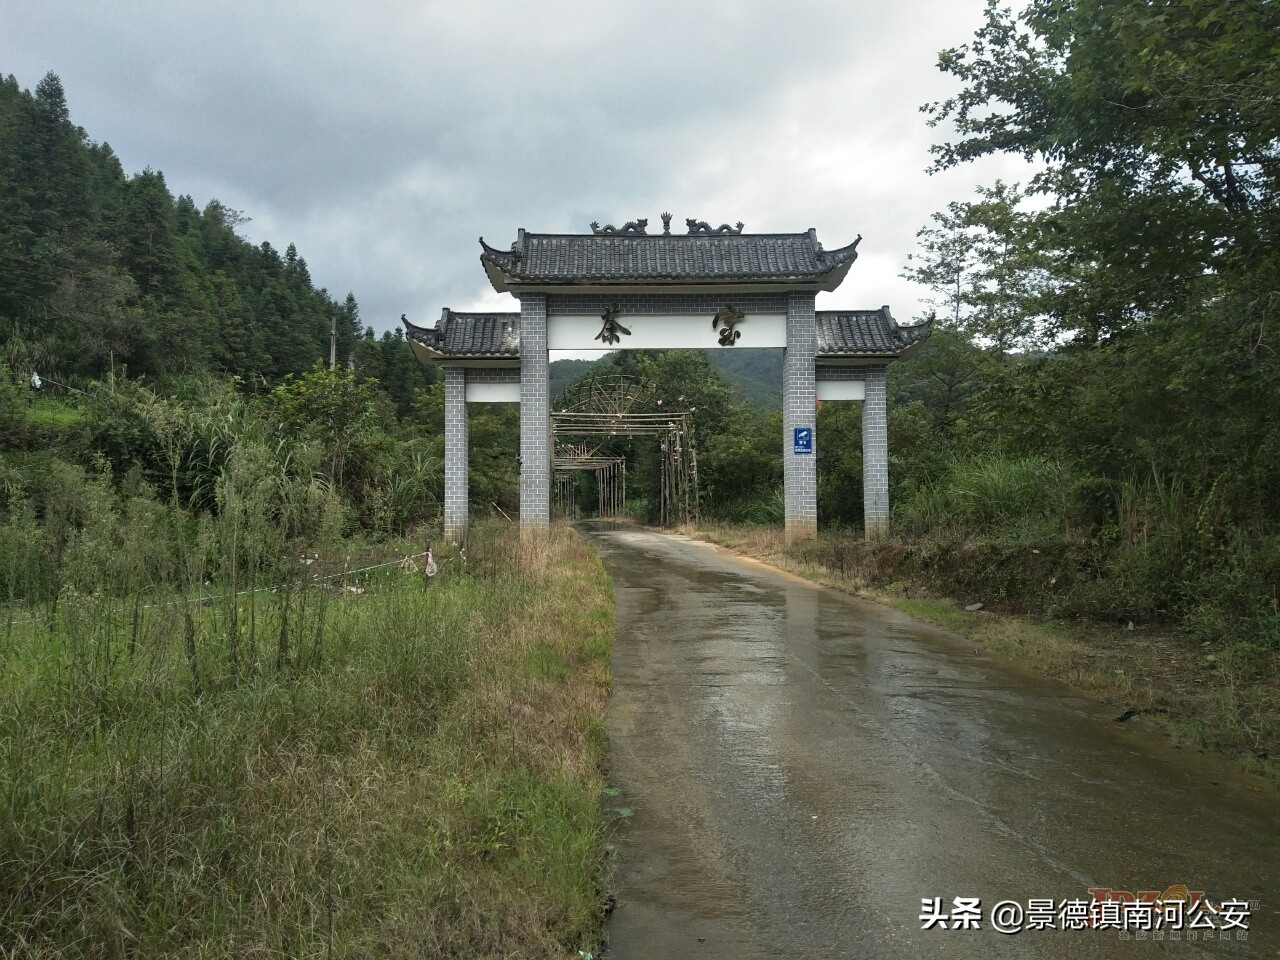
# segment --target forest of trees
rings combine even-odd
[[[76,498],[76,479],[105,465],[136,495],[148,484],[185,509],[212,509],[214,489],[237,444],[261,429],[260,442],[315,450],[293,462],[326,464],[326,478],[344,501],[349,530],[373,525],[391,533],[432,517],[438,500],[430,467],[439,457],[421,431],[401,432],[401,422],[433,408],[425,392],[436,378],[414,358],[399,330],[380,335],[362,324],[354,294],[338,300],[313,284],[305,261],[290,243],[282,255],[268,241],[255,246],[236,233],[248,218],[214,200],[199,209],[190,196],[172,196],[161,173],[150,169],[128,176],[108,144],[94,142],[72,121],[61,81],[50,72],[29,92],[12,75],[0,83],[0,254],[0,420],[6,428],[0,446],[0,508],[11,518],[48,516],[58,496]],[[35,373],[45,385],[40,399],[26,386]],[[326,372],[333,337],[338,370]]]
[[[7,187],[0,197],[0,357],[13,370],[37,370],[63,382],[80,385],[113,370],[129,377],[150,379],[208,373],[237,377],[246,393],[260,392],[278,385],[286,376],[305,373],[329,353],[331,331],[336,331],[337,356],[344,367],[350,361],[382,382],[402,411],[425,378],[396,335],[378,337],[362,326],[353,294],[340,301],[313,285],[306,263],[291,243],[282,254],[266,241],[256,247],[236,234],[248,217],[213,200],[200,210],[190,196],[173,197],[161,172],[148,169],[129,177],[108,144],[93,142],[72,120],[60,78],[49,72],[30,93],[12,75],[0,82],[0,177]]]
[[[979,490],[997,462],[1020,471],[1030,496],[1006,498],[1004,524],[1048,516],[1047,534],[1090,552],[1094,607],[1123,620],[1173,616],[1214,636],[1280,647],[1280,364],[1276,332],[1280,282],[1280,13],[1272,4],[1203,2],[1152,5],[1123,0],[1033,0],[1018,16],[992,2],[973,41],[941,54],[940,67],[962,85],[956,96],[926,108],[932,123],[955,134],[934,148],[936,167],[945,169],[985,155],[1010,154],[1032,160],[1039,172],[1024,186],[998,183],[936,215],[909,274],[933,288],[945,327],[910,372],[897,416],[901,432],[915,409],[946,455],[934,465],[913,465],[918,493],[902,496],[904,534],[981,523]]]

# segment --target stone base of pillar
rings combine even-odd
[[[519,526],[520,535],[522,539],[536,539],[544,537],[548,535],[550,528],[549,522],[545,520],[527,520],[521,519]]]
[[[799,519],[786,523],[784,535],[784,542],[788,546],[805,541],[816,539],[818,535],[816,521]]]

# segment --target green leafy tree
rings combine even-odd
[[[64,89],[58,76],[50,71],[37,85],[31,127],[36,166],[30,173],[33,180],[33,203],[36,215],[36,228],[39,233],[57,235],[75,227],[88,211],[86,195],[84,133],[72,125]]]
[[[702,437],[699,444],[700,479],[707,495],[706,511],[731,515],[753,501],[770,496],[782,483],[782,459],[779,453],[781,448],[782,426],[780,411],[757,412],[744,405],[735,411],[735,421],[732,427]]]
[[[973,42],[941,53],[940,67],[965,85],[958,95],[926,108],[933,124],[951,123],[959,136],[934,148],[938,169],[996,153],[1015,153],[1044,166],[1031,187],[1052,201],[1036,218],[1052,232],[1063,262],[1074,268],[1058,287],[1054,313],[1062,329],[1095,343],[1161,310],[1198,303],[1263,268],[1274,275],[1280,212],[1280,114],[1274,108],[1280,93],[1274,38],[1280,30],[1280,12],[1270,3],[1223,3],[1207,0],[1154,5],[1133,0],[1032,0],[1018,17],[992,0]]]
[[[978,188],[978,200],[966,203],[954,202],[932,217],[935,225],[919,231],[920,250],[902,275],[932,290],[931,304],[951,328],[1002,351],[1043,345],[1057,333],[1051,317],[1043,314],[1054,281],[1053,258],[1042,242],[1043,230],[1036,215],[1019,208],[1026,196],[1019,187],[999,181],[991,188]]]
[[[173,230],[173,199],[167,189],[163,175],[148,168],[129,181],[126,190],[126,205],[121,240],[122,259],[143,293],[163,302],[172,293],[177,271]]]
[[[934,444],[947,450],[958,437],[969,443],[983,433],[983,424],[974,422],[973,411],[975,402],[990,386],[1002,361],[994,352],[977,346],[962,332],[939,322],[922,348],[909,362],[892,364],[889,369],[889,389],[893,408],[918,404],[918,415],[925,419]]]
[[[270,393],[270,408],[278,417],[281,428],[287,432],[298,432],[323,446],[330,481],[339,488],[352,479],[350,471],[376,469],[376,464],[369,462],[388,420],[389,412],[374,384],[359,379],[349,372],[317,369],[303,376],[289,379]]]
[[[74,357],[74,369],[86,372],[110,370],[114,364],[127,361],[135,354],[141,334],[141,308],[138,289],[134,279],[119,263],[114,249],[102,240],[85,240],[79,244],[60,267],[55,288],[49,294],[46,301],[48,314],[57,324],[63,340],[59,348],[67,357]]]

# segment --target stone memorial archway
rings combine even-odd
[[[519,301],[519,312],[458,313],[446,308],[434,329],[405,323],[409,344],[423,362],[443,367],[445,394],[445,533],[450,537],[464,533],[468,517],[467,402],[519,402],[521,414],[521,528],[542,529],[550,523],[553,465],[548,377],[550,350],[783,348],[783,444],[786,541],[790,543],[817,535],[816,406],[819,400],[863,402],[864,516],[868,536],[885,531],[889,519],[886,364],[912,354],[929,335],[929,323],[899,327],[886,306],[876,310],[816,311],[816,293],[838,288],[856,259],[860,237],[844,247],[825,251],[814,230],[796,234],[745,234],[742,227],[687,220],[684,235],[670,232],[670,214],[663,214],[663,233],[648,234],[646,219],[616,227],[593,224],[591,234],[534,234],[521,229],[508,251],[481,242],[481,262],[495,290],[512,294]]]

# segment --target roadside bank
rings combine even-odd
[[[0,823],[0,956],[195,956],[562,957],[595,950],[604,918],[599,883],[604,844],[604,726],[613,626],[613,590],[597,556],[577,533],[557,524],[547,537],[523,539],[511,528],[476,524],[462,549],[437,544],[438,574],[426,578],[411,559],[347,573],[349,554],[312,553],[310,567],[340,574],[188,605],[180,595],[131,604],[128,597],[65,595],[56,612],[30,618],[9,611],[0,667]],[[139,640],[131,646],[119,631],[133,614]]]

